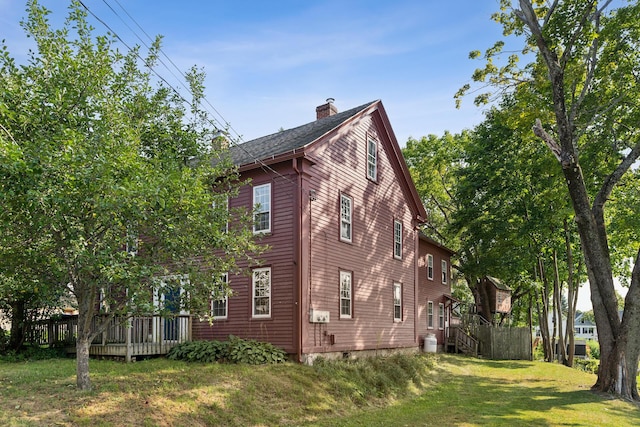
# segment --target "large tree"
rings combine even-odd
[[[221,289],[221,274],[228,271],[238,271],[240,262],[251,263],[260,251],[249,226],[250,212],[229,212],[225,202],[238,191],[237,174],[212,136],[214,129],[200,108],[203,75],[196,70],[186,73],[192,90],[189,102],[170,88],[155,81],[149,67],[153,67],[160,49],[159,38],[143,59],[138,47],[124,54],[117,50],[114,36],[94,35],[80,2],[72,2],[64,27],[54,30],[47,20],[48,12],[35,1],[28,2],[28,17],[22,24],[28,36],[34,39],[36,47],[25,64],[17,65],[4,45],[0,57],[0,236],[0,276],[19,278],[19,265],[25,263],[34,267],[22,280],[23,287],[40,281],[55,292],[68,291],[73,295],[78,307],[77,360],[77,387],[90,390],[89,345],[115,316],[152,310],[152,294],[160,276],[178,278],[185,291],[180,302],[194,314],[207,315],[209,297]],[[107,312],[95,320],[99,307],[109,307]],[[229,217],[234,215],[234,227],[226,231]]]
[[[520,0],[513,6],[511,1],[502,0],[502,11],[494,17],[504,26],[506,35],[513,34],[524,36],[526,41],[522,52],[534,61],[520,69],[513,55],[503,67],[495,60],[503,45],[499,43],[486,52],[487,67],[476,72],[475,79],[498,87],[502,90],[530,88],[547,100],[547,107],[531,125],[535,134],[544,142],[560,164],[574,212],[586,264],[601,350],[601,358],[597,381],[593,388],[614,393],[629,399],[639,400],[636,379],[640,350],[640,250],[637,240],[628,241],[636,233],[626,228],[638,220],[628,221],[628,214],[619,201],[623,199],[633,206],[637,206],[638,173],[631,168],[640,155],[640,132],[637,125],[640,114],[640,5],[635,1],[613,10],[610,1],[600,2],[593,0],[538,1]],[[629,284],[623,316],[619,317],[614,286],[614,271],[627,275]],[[614,268],[630,259],[634,260],[630,270]],[[487,94],[476,100],[481,102],[493,99]]]

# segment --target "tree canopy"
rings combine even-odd
[[[587,269],[594,311],[602,353],[596,388],[616,393],[628,398],[638,399],[636,376],[640,346],[640,248],[636,236],[638,215],[629,214],[628,208],[638,205],[638,172],[631,166],[640,158],[638,76],[640,68],[640,5],[636,0],[612,9],[612,1],[557,0],[552,2],[520,0],[516,2],[502,0],[501,11],[493,16],[504,28],[504,34],[521,36],[522,44],[521,54],[512,54],[500,64],[504,42],[498,42],[482,54],[474,52],[471,57],[482,58],[486,64],[473,75],[475,81],[497,90],[498,96],[514,94],[523,111],[518,120],[526,124],[548,149],[546,157],[555,160],[560,167],[573,212]],[[619,320],[613,279],[614,274],[626,277],[629,284],[623,319]],[[496,99],[490,91],[476,97],[476,103],[484,103]],[[522,67],[518,64],[521,58],[531,60]],[[458,98],[469,90],[467,85],[458,94]],[[528,105],[537,107],[532,115]]]
[[[72,2],[64,27],[55,30],[48,21],[48,11],[34,0],[28,2],[28,18],[21,24],[37,46],[25,64],[17,64],[4,45],[0,55],[0,279],[2,299],[20,298],[20,292],[45,292],[49,299],[67,291],[73,295],[79,312],[78,349],[78,388],[89,389],[88,345],[112,316],[152,310],[151,290],[158,284],[153,277],[180,277],[186,292],[181,303],[195,315],[207,316],[211,296],[229,292],[220,280],[222,273],[239,271],[243,263],[254,263],[263,248],[255,241],[250,225],[251,212],[229,212],[226,201],[238,192],[238,175],[214,137],[215,128],[201,108],[204,75],[195,68],[186,73],[191,89],[190,101],[153,77],[152,69],[161,50],[159,37],[144,57],[139,46],[122,54],[113,35],[95,35],[80,2]],[[90,324],[100,299],[109,310],[104,323],[93,329]],[[232,216],[234,225],[228,231],[226,225]]]

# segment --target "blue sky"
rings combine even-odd
[[[408,138],[471,128],[483,119],[483,110],[475,107],[471,98],[466,99],[461,109],[456,110],[453,96],[460,87],[469,82],[473,71],[483,63],[467,59],[470,50],[485,50],[502,37],[500,26],[491,20],[491,14],[498,10],[498,0],[460,0],[456,1],[410,0],[381,1],[377,0],[279,1],[201,1],[83,0],[86,5],[131,45],[141,43],[127,25],[148,43],[137,22],[147,35],[164,35],[163,50],[182,71],[194,65],[202,67],[207,74],[207,99],[219,114],[218,119],[230,123],[233,129],[232,136],[240,135],[243,142],[315,120],[315,108],[331,96],[341,111],[378,99],[383,101],[399,143],[403,146]],[[0,39],[4,39],[16,60],[24,60],[31,44],[18,24],[25,15],[25,2],[21,0],[0,0]],[[53,13],[51,22],[61,22],[66,15],[67,0],[41,0]],[[590,309],[588,286],[581,286],[579,309]],[[159,72],[174,86],[180,85],[169,71],[159,67]],[[99,34],[108,31],[102,24],[90,18]],[[118,14],[109,9],[107,2]]]
[[[456,111],[453,96],[482,62],[468,59],[470,50],[484,50],[502,37],[500,26],[489,18],[498,8],[498,0],[462,0],[450,2],[431,0],[362,1],[358,0],[298,1],[200,1],[84,0],[85,4],[131,45],[140,43],[135,34],[123,24],[121,18],[147,42],[146,36],[126,14],[130,14],[148,35],[164,35],[163,50],[182,71],[196,64],[207,73],[207,100],[245,141],[315,120],[315,108],[331,96],[340,111],[378,99],[383,101],[399,143],[403,146],[410,136],[417,138],[429,134],[441,135],[445,131],[458,132],[479,123],[483,117],[482,109],[474,107],[471,97]],[[18,23],[25,14],[24,0],[0,0],[0,39],[5,39],[11,54],[20,61],[30,45]],[[67,0],[40,0],[53,11],[52,22],[60,22],[66,14]],[[165,68],[158,71],[173,84],[179,84]],[[101,33],[108,31],[103,25],[91,18],[97,31]],[[120,16],[109,10],[108,3]]]

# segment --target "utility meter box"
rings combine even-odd
[[[330,311],[311,309],[310,311],[310,323],[329,323],[330,319]]]

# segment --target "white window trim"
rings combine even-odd
[[[441,272],[442,280],[442,284],[444,284],[446,285],[448,281],[448,264],[446,260],[442,260],[441,263],[442,274]]]
[[[353,240],[353,199],[349,196],[345,194],[341,193],[340,196],[340,205],[339,209],[340,227],[339,231],[340,235],[340,240],[346,242],[351,243]],[[348,201],[349,205],[348,219],[344,218],[342,209],[343,205],[343,201]],[[343,224],[349,224],[349,236],[347,237],[343,236]]]
[[[427,275],[427,279],[432,280],[434,279],[434,270],[434,259],[432,254],[427,254],[426,263]]]
[[[403,319],[403,289],[402,284],[398,282],[393,282],[393,289],[394,293],[393,298],[393,310],[394,322],[401,322]],[[396,292],[398,292],[399,300],[400,315],[398,318],[396,315],[396,308],[399,304],[396,304]]]
[[[433,301],[428,301],[427,306],[427,329],[434,329],[434,322]]]
[[[368,134],[367,139],[367,161],[366,165],[367,169],[367,178],[372,181],[377,182],[378,169],[378,140],[369,135]],[[371,150],[371,145],[373,145],[373,153]]]
[[[228,318],[228,297],[225,295],[222,299],[218,298],[217,300],[215,295],[212,295],[211,304],[211,318],[218,320],[223,320]],[[225,312],[224,316],[219,316],[215,315],[214,310],[214,304],[218,302],[224,302],[224,312]],[[221,278],[223,284],[228,284],[228,273],[224,273]]]
[[[272,198],[271,183],[264,183],[266,184],[257,185],[253,187],[253,205],[254,213],[253,230],[254,234],[265,234],[271,232],[272,216]],[[257,198],[256,193],[264,188],[268,188],[268,192],[269,204],[268,209],[262,210],[263,206],[259,203],[255,202]],[[262,229],[258,230],[256,228],[257,223],[256,218],[256,214],[268,212],[268,225],[266,229]],[[257,207],[261,207],[259,211],[255,211]]]
[[[271,318],[272,286],[272,282],[271,269],[269,266],[264,268],[259,268],[253,269],[252,274],[252,318]],[[256,273],[260,273],[263,272],[268,272],[268,294],[265,296],[261,296],[258,298],[268,298],[269,305],[268,306],[268,314],[256,314],[256,304],[255,304],[257,296],[256,295]]]
[[[403,226],[402,222],[398,220],[394,220],[394,225],[393,229],[394,237],[394,245],[393,249],[394,253],[394,258],[401,260],[403,257]],[[398,227],[399,229],[399,235],[398,232]]]
[[[445,315],[444,304],[439,302],[438,307],[438,329],[443,330],[444,328],[445,319]]]
[[[342,319],[353,319],[353,276],[352,272],[348,271],[340,270],[339,295],[339,299],[340,303],[339,312],[340,313],[339,318]],[[347,278],[348,276],[349,282],[349,298],[343,298],[343,278]],[[344,300],[349,300],[349,314],[344,314],[342,310],[343,304],[342,304]]]

